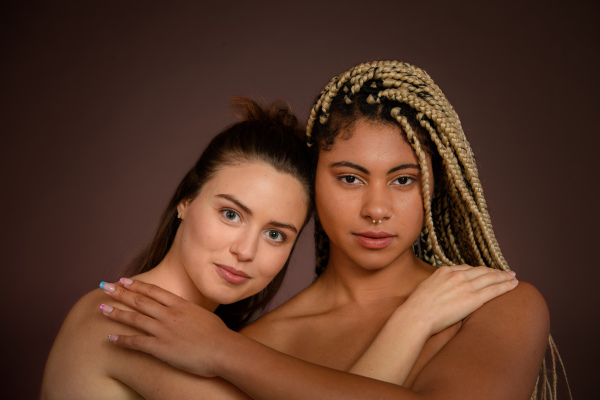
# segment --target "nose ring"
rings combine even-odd
[[[376,223],[380,223],[383,221],[381,220],[377,221],[373,219],[372,221],[374,225]]]

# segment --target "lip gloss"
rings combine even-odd
[[[235,285],[239,285],[245,282],[250,279],[250,276],[243,272],[232,267],[224,265],[219,264],[215,264],[218,273],[228,282]]]
[[[379,231],[370,231],[366,232],[356,233],[354,235],[358,243],[364,247],[368,249],[383,249],[389,246],[392,242],[395,236],[385,232]]]

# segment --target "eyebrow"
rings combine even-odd
[[[272,221],[274,220],[270,221],[270,225],[272,225],[279,228],[286,229],[293,231],[294,233],[298,233],[298,231],[294,225],[290,224],[283,223],[276,221]]]
[[[226,199],[232,202],[242,209],[244,212],[250,215],[253,215],[252,211],[245,205],[233,196],[228,194],[217,194],[216,197],[218,197]]]
[[[349,167],[360,171],[366,174],[366,175],[370,175],[370,171],[363,167],[359,165],[346,161],[341,161],[330,164],[330,167]],[[413,163],[406,163],[393,167],[386,173],[389,174],[399,170],[405,169],[412,168],[420,170],[420,165]]]
[[[252,211],[245,205],[240,201],[233,196],[229,194],[217,194],[216,197],[224,198],[232,202],[242,209],[246,213],[251,216],[253,215]],[[295,233],[299,233],[297,229],[293,224],[284,223],[272,220],[269,224],[279,228],[288,229]]]

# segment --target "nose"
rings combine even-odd
[[[254,260],[257,251],[258,243],[258,234],[250,232],[247,230],[241,230],[234,239],[230,247],[230,252],[235,255],[239,261],[250,261]]]
[[[392,214],[392,197],[389,189],[385,183],[371,183],[364,192],[363,205],[361,211],[361,216],[369,220],[369,222],[375,221],[376,222],[382,221],[390,218]]]

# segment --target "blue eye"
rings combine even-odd
[[[226,209],[221,211],[224,217],[228,220],[236,222],[240,220],[241,218],[239,214],[239,213],[230,209]]]
[[[266,232],[267,235],[270,240],[278,242],[282,242],[285,241],[286,238],[284,234],[276,230],[270,230]]]

